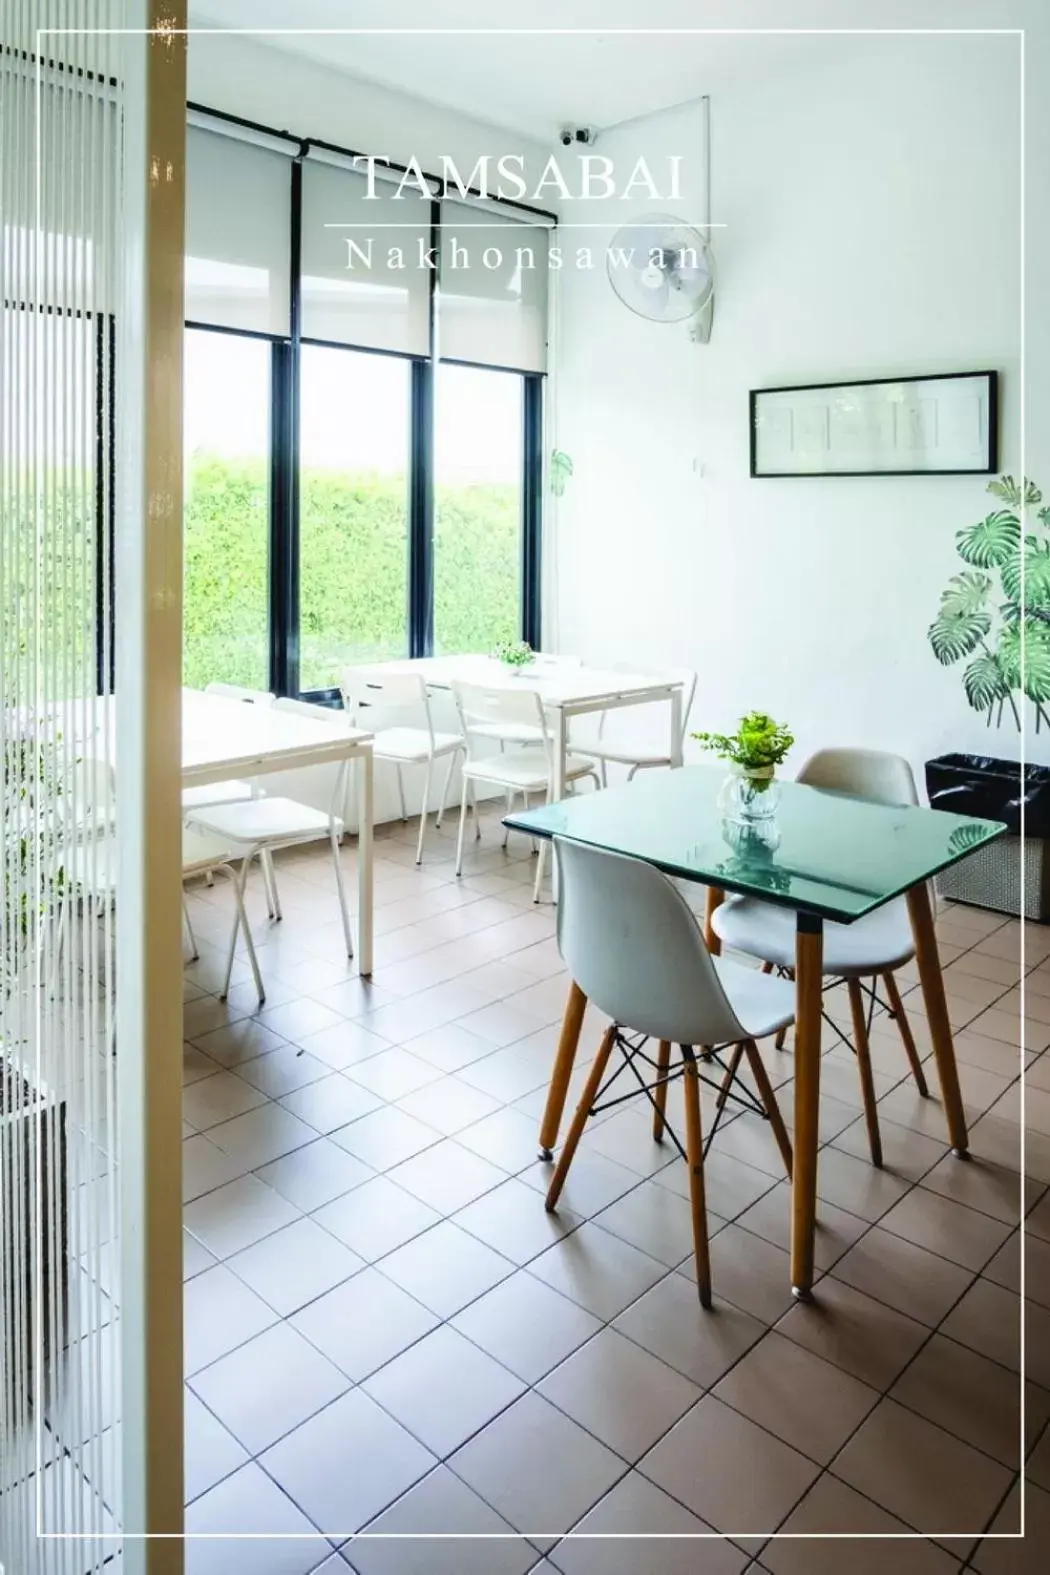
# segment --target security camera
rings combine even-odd
[[[562,145],[566,147],[576,145],[591,146],[596,142],[598,134],[596,128],[581,126],[569,125],[562,128],[559,135],[559,139]]]

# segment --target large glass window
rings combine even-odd
[[[185,336],[184,383],[185,524],[184,683],[195,688],[217,680],[266,689],[269,685],[268,588],[270,403],[270,342],[226,333],[188,329]]]
[[[300,424],[299,685],[305,691],[336,687],[344,665],[403,656],[408,650],[408,481],[410,469],[411,362],[403,358],[306,344],[302,347]]]
[[[435,403],[435,474],[434,639],[437,652],[484,652],[521,636],[521,545],[523,490],[523,379],[519,374],[443,363],[437,369]]]

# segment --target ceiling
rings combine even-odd
[[[251,30],[263,42],[546,143],[566,121],[604,128],[722,88],[771,56],[789,70],[793,40],[783,29],[1011,26],[1010,12],[1027,8],[1024,0],[870,0],[535,0],[516,12],[486,0],[335,0],[196,0],[189,0],[190,25]],[[724,29],[670,37],[638,30]]]

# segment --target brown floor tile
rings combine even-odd
[[[515,1178],[506,1179],[501,1177],[501,1184],[458,1211],[454,1216],[455,1223],[521,1266],[532,1260],[581,1224],[582,1218],[560,1204],[556,1213],[547,1213],[542,1196]]]
[[[331,1139],[377,1172],[388,1170],[441,1140],[441,1134],[394,1106],[385,1105],[331,1134]]]
[[[976,1157],[963,1159],[949,1152],[923,1179],[921,1186],[964,1205],[976,1209],[1008,1224],[1017,1224],[1021,1216],[1021,1183],[1017,1169]]]
[[[504,1171],[451,1139],[447,1138],[388,1171],[388,1178],[443,1214],[453,1213],[490,1191],[505,1180]]]
[[[353,1278],[308,1305],[291,1319],[291,1325],[356,1383],[363,1380],[436,1327],[437,1317],[373,1268],[366,1268]]]
[[[380,1271],[441,1318],[449,1318],[515,1271],[511,1262],[449,1221],[444,1221],[380,1260]]]
[[[448,1469],[440,1465],[366,1528],[369,1534],[343,1547],[343,1558],[360,1575],[524,1575],[535,1566],[536,1550],[522,1538],[511,1535],[512,1528]]]
[[[256,1455],[345,1392],[349,1385],[346,1377],[285,1322],[250,1340],[189,1380],[195,1393],[249,1452]]]
[[[593,1315],[524,1271],[519,1271],[459,1312],[452,1320],[453,1326],[527,1383],[535,1383],[604,1326]]]
[[[770,1535],[819,1474],[819,1467],[710,1395],[701,1400],[639,1464],[639,1470],[716,1529],[738,1539]]]
[[[787,1252],[735,1224],[717,1232],[710,1244],[713,1297],[717,1305],[723,1298],[769,1325],[775,1322],[793,1303],[790,1287],[790,1261]],[[695,1285],[695,1264],[689,1257],[678,1270]]]
[[[906,1181],[916,1182],[943,1157],[947,1143],[947,1134],[943,1126],[937,1136],[929,1136],[898,1124],[880,1115],[880,1130],[885,1171]],[[865,1120],[862,1116],[834,1140],[834,1147],[870,1164],[870,1150]],[[936,1115],[938,1107],[930,1100],[922,1103]]]
[[[936,1538],[976,1536],[983,1530],[1010,1483],[1010,1471],[953,1436],[893,1402],[884,1399],[834,1461],[832,1472],[925,1535]]]
[[[892,1398],[1017,1471],[1020,1463],[1021,1389],[1019,1375],[938,1333],[912,1362],[890,1392]],[[1050,1393],[1029,1384],[1028,1428],[1039,1429],[1050,1415]]]
[[[449,1459],[451,1469],[519,1531],[541,1546],[569,1530],[627,1470],[622,1460],[540,1396],[528,1392]]]
[[[643,1182],[594,1217],[595,1223],[670,1268],[676,1267],[693,1249],[693,1220],[691,1204],[686,1199],[651,1180]],[[717,1221],[709,1220],[709,1232],[716,1228]]]
[[[399,1247],[439,1222],[441,1215],[384,1176],[377,1176],[315,1211],[313,1220],[367,1262],[372,1262]]]
[[[542,1254],[528,1266],[531,1273],[603,1320],[611,1320],[667,1272],[665,1266],[594,1224],[587,1223]]]
[[[836,1264],[835,1277],[923,1323],[936,1326],[968,1288],[973,1278],[972,1272],[892,1234],[881,1226],[876,1226]]]
[[[363,1389],[439,1458],[444,1458],[485,1425],[524,1391],[523,1382],[448,1325],[435,1329],[364,1381]]]
[[[701,1308],[694,1284],[682,1275],[667,1275],[617,1318],[613,1327],[703,1388],[711,1387],[763,1333],[764,1324],[726,1301],[717,1300],[711,1310]]]
[[[1019,1371],[1020,1353],[1021,1303],[1017,1295],[983,1278],[978,1279],[945,1320],[940,1332],[1015,1371]]]
[[[537,1391],[624,1458],[633,1462],[646,1452],[699,1397],[701,1391],[685,1377],[615,1330],[607,1328],[583,1346],[538,1384]]]
[[[1009,1229],[1007,1225],[973,1209],[969,1209],[920,1186],[914,1189],[883,1217],[879,1227],[975,1272],[983,1269],[1005,1240]]]
[[[774,1331],[768,1332],[714,1388],[715,1396],[822,1465],[828,1463],[879,1399],[879,1392]]]
[[[1050,1309],[1050,1246],[1028,1229],[1024,1237],[1025,1293],[1028,1299]],[[1019,1294],[1021,1281],[1021,1235],[1016,1231],[984,1269],[984,1276],[1007,1289]]]
[[[1050,1545],[1050,1495],[1029,1483],[1025,1495],[1024,1537],[1017,1535],[1021,1527],[1020,1494],[1017,1486],[1013,1489],[991,1528],[992,1532],[1000,1535],[983,1541],[973,1557],[973,1567],[981,1575],[1039,1575],[1045,1570],[1047,1549]]]
[[[829,1275],[818,1283],[812,1303],[795,1302],[776,1327],[779,1332],[879,1390],[886,1390],[930,1335],[928,1328]]]
[[[360,1529],[434,1467],[436,1458],[358,1388],[340,1397],[266,1452],[258,1462],[313,1522],[338,1540]]]
[[[818,1208],[814,1250],[816,1267],[823,1272],[829,1270],[868,1229],[868,1222],[823,1200]],[[791,1192],[789,1183],[782,1182],[741,1215],[738,1221],[740,1226],[787,1251],[790,1245],[791,1213]]]
[[[605,1496],[552,1552],[549,1562],[565,1575],[642,1575],[718,1575],[740,1575],[749,1561],[747,1556],[640,1474],[633,1470]]]
[[[885,1575],[888,1568],[896,1575],[957,1575],[958,1560],[936,1545],[909,1534],[909,1527],[829,1473],[823,1475],[784,1523],[780,1535],[762,1549],[763,1566],[773,1575],[868,1575]]]
[[[903,1178],[872,1166],[867,1149],[860,1158],[846,1153],[837,1146],[828,1146],[820,1152],[818,1160],[817,1191],[819,1198],[871,1223],[877,1222],[909,1189],[909,1183]]]

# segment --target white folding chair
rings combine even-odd
[[[238,878],[241,901],[252,859],[258,855],[261,861],[271,857],[274,851],[327,838],[330,843],[347,956],[354,957],[351,928],[340,855],[344,824],[340,811],[344,803],[349,758],[339,765],[331,806],[327,812],[287,797],[270,796],[199,809],[187,817],[191,826],[239,844],[244,850]],[[275,708],[307,715],[343,734],[346,730],[345,721],[337,710],[284,698],[275,702]],[[236,931],[231,942],[226,978],[228,990],[236,947]],[[275,917],[281,917],[274,880]]]
[[[792,1146],[756,1042],[794,1021],[794,987],[787,982],[710,956],[691,909],[671,881],[653,866],[617,853],[556,837],[555,846],[560,885],[557,925],[558,948],[571,976],[590,1002],[613,1021],[604,1034],[548,1189],[545,1207],[554,1210],[588,1118],[630,1096],[611,1088],[627,1070],[653,1105],[653,1136],[659,1142],[667,1130],[688,1166],[697,1282],[702,1306],[712,1305],[703,1159],[729,1099],[768,1117],[790,1177],[792,1168]],[[683,1078],[686,1135],[684,1147],[667,1122],[666,1103],[668,1083]],[[700,1081],[710,1082],[718,1091],[717,1113],[706,1143],[701,1132]],[[758,1090],[758,1100],[736,1082],[745,1056]],[[714,1060],[724,1074],[718,1082],[706,1077],[700,1065]],[[605,1073],[614,1048],[624,1058],[608,1078]],[[680,1046],[681,1064],[672,1069],[671,1047]],[[656,1072],[655,1081],[647,1081],[639,1063]],[[656,1058],[648,1053],[648,1041],[657,1041]],[[719,1051],[733,1047],[727,1064]]]
[[[75,902],[89,903],[94,916],[100,917],[103,909],[112,906],[116,899],[119,844],[117,837],[112,835],[66,849],[60,854],[65,883],[56,944],[55,969],[57,978],[69,925],[70,906]],[[235,910],[232,947],[236,944],[237,930],[243,931],[248,958],[260,1003],[265,997],[259,966],[243,903],[243,882],[233,863],[243,861],[246,850],[223,838],[186,826],[182,836],[182,880],[219,873],[229,876],[233,886]],[[192,962],[198,959],[199,954],[186,900],[183,893],[182,915]],[[221,999],[226,999],[230,978],[229,969]]]
[[[264,790],[255,778],[251,781],[234,779],[225,781],[182,790],[182,806],[184,815],[193,810],[228,803],[235,803],[264,795]],[[212,682],[205,686],[205,693],[228,698],[265,709],[274,705],[275,694],[228,683]],[[261,862],[270,917],[279,916],[279,902],[272,862],[268,857]]]
[[[554,777],[553,745],[541,699],[535,690],[522,687],[514,688],[512,679],[504,686],[488,686],[454,680],[452,687],[467,743],[467,756],[461,768],[463,782],[457,843],[456,875],[461,875],[468,792],[480,783],[503,788],[509,804],[513,796],[520,793],[527,807],[530,793],[543,794],[550,803]],[[476,736],[488,741],[501,735],[492,728],[507,730],[515,728],[536,729],[540,743],[527,743],[511,751],[474,757],[471,752],[473,740]],[[597,775],[591,762],[570,754],[566,757],[564,779],[569,787],[587,776],[598,786]],[[546,841],[540,843],[532,900],[538,902],[543,873]],[[481,837],[476,797],[474,805],[476,839]]]
[[[433,724],[429,696],[424,679],[417,673],[394,673],[382,667],[361,667],[346,668],[341,675],[341,692],[351,725],[363,727],[374,732],[373,758],[395,764],[402,820],[407,820],[403,773],[405,765],[425,765],[416,860],[417,865],[421,863],[432,782],[432,771],[435,760],[447,757],[448,765],[435,823],[440,828],[456,759],[466,748],[462,734],[436,731]],[[423,715],[425,726],[401,725],[373,730],[365,712],[374,707]]]
[[[928,1087],[894,974],[914,957],[914,946],[906,898],[900,897],[849,925],[824,923],[823,964],[825,977],[832,985],[846,981],[854,1036],[851,1047],[857,1058],[872,1161],[877,1167],[882,1165],[882,1149],[870,1055],[869,1036],[880,976],[886,992],[888,1014],[895,1019],[920,1096],[927,1097]],[[798,773],[797,781],[889,805],[916,805],[919,799],[910,765],[903,757],[871,749],[824,749],[811,756]],[[751,897],[731,896],[712,914],[712,927],[726,946],[762,960],[766,968],[791,975],[795,961],[795,925],[793,912]],[[837,1024],[825,1013],[825,1020],[841,1040],[850,1044]]]
[[[607,787],[607,768],[610,763],[628,767],[627,780],[631,780],[639,770],[672,766],[672,760],[666,751],[646,747],[641,741],[633,742],[629,736],[617,736],[616,720],[630,718],[636,729],[639,718],[636,713],[649,708],[641,706],[600,712],[595,737],[573,737],[572,742],[574,749],[599,763],[602,785]],[[648,669],[629,664],[617,664],[613,670],[627,672],[679,685],[681,689],[681,723],[679,748],[684,742],[697,685],[697,672],[684,668]],[[667,702],[657,701],[654,706],[665,706]]]

